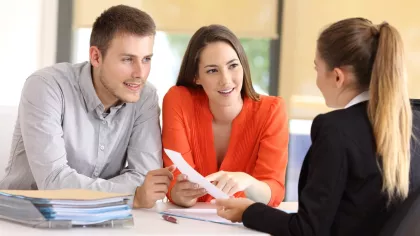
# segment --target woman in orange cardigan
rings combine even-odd
[[[263,96],[256,93],[252,85],[249,66],[244,50],[236,36],[226,27],[218,25],[212,25],[199,29],[193,36],[190,41],[181,66],[176,86],[172,87],[165,96],[163,102],[163,130],[162,137],[163,147],[181,153],[185,160],[198,172],[212,182],[225,193],[239,197],[244,197],[273,206],[278,206],[284,197],[285,188],[284,183],[288,152],[288,123],[284,102],[280,97]],[[199,186],[188,181],[188,176],[183,175],[177,170],[174,174],[174,179],[168,192],[168,198],[175,204],[186,207],[192,206],[198,201],[209,201],[213,199]],[[173,164],[165,153],[163,157],[165,166],[169,166]]]

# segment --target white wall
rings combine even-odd
[[[58,0],[16,0],[12,1],[0,1],[0,20],[3,24],[0,28],[0,62],[1,74],[0,81],[2,86],[0,86],[0,179],[2,176],[9,157],[10,144],[16,118],[19,101],[22,87],[27,77],[33,72],[38,69],[49,65],[55,62],[55,49]]]

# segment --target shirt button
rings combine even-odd
[[[98,172],[94,172],[94,176],[97,177],[98,177],[99,173],[98,175]]]
[[[104,119],[104,121],[102,121],[102,124],[106,124],[107,123]]]
[[[100,146],[100,150],[102,150],[103,151],[105,147],[102,145]]]

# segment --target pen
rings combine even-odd
[[[177,219],[174,217],[164,214],[163,213],[162,218],[167,221],[172,223],[177,224]]]

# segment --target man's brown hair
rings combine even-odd
[[[146,36],[155,35],[156,31],[156,27],[154,21],[147,13],[136,8],[124,5],[117,5],[105,10],[96,20],[93,25],[90,41],[90,46],[97,46],[104,57],[113,38],[118,34],[131,34],[139,36]]]

